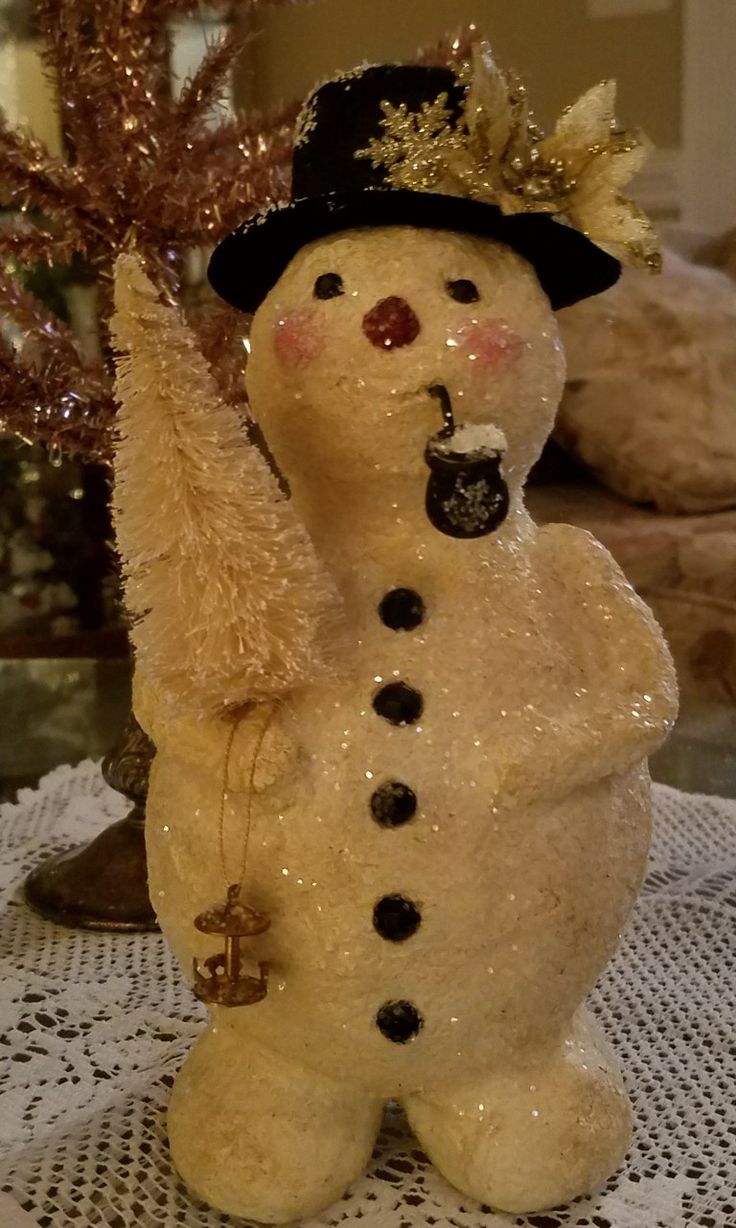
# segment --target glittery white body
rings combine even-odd
[[[270,995],[253,1008],[219,1009],[177,1081],[170,1120],[174,1159],[192,1188],[225,1211],[275,1222],[313,1213],[338,1197],[369,1156],[382,1104],[391,1095],[404,1101],[420,1140],[445,1175],[466,1193],[507,1210],[542,1208],[582,1193],[606,1177],[626,1150],[630,1118],[619,1075],[581,1003],[614,949],[642,877],[648,841],[648,781],[643,757],[658,744],[675,710],[670,659],[651,617],[594,539],[565,526],[537,530],[523,510],[522,483],[550,428],[565,374],[554,318],[529,266],[503,246],[448,234],[394,229],[339,234],[301,251],[254,320],[248,381],[253,407],[310,534],[342,594],[345,612],[340,674],[283,701],[264,742],[256,772],[244,896],[272,917],[272,930],[250,948],[272,966]],[[158,743],[147,812],[151,886],[162,927],[186,967],[218,948],[191,924],[240,875],[250,767],[264,710],[242,721],[233,745],[224,823],[225,876],[218,855],[218,821],[227,730],[220,722],[164,719],[153,696],[141,694],[138,713]],[[443,425],[427,387],[438,382],[450,391],[458,424],[489,423],[505,433],[511,512],[497,533],[470,541],[448,538],[430,526],[424,508],[426,439]],[[412,343],[384,352],[365,337],[364,314],[389,294],[409,302],[422,327]],[[374,821],[369,803],[374,789],[389,779],[411,786],[419,803],[413,820],[392,830]],[[416,933],[399,943],[385,940],[371,922],[375,902],[393,893],[413,902],[422,918]],[[420,691],[425,709],[416,724],[394,727],[372,709],[375,692],[398,679]],[[425,620],[413,631],[392,631],[378,617],[380,598],[396,586],[414,589],[425,602]],[[375,1026],[378,1008],[396,999],[413,1003],[424,1022],[415,1039],[395,1044]],[[313,299],[314,279],[333,270],[343,278],[344,294],[324,302]],[[472,278],[480,301],[464,305],[447,297],[446,281]]]

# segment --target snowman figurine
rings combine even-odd
[[[334,668],[314,672],[239,707],[224,693],[222,714],[187,712],[159,687],[143,638],[138,645],[138,716],[157,744],[148,803],[149,880],[161,927],[210,1009],[210,1021],[175,1081],[168,1119],[173,1160],[191,1191],[226,1213],[275,1224],[315,1215],[342,1196],[370,1159],[386,1101],[400,1102],[424,1151],[462,1195],[514,1213],[550,1208],[593,1190],[621,1163],[630,1137],[631,1111],[615,1058],[583,1002],[616,947],[643,877],[649,835],[648,754],[658,747],[676,714],[672,663],[657,625],[604,549],[587,533],[564,524],[536,528],[524,506],[524,482],[552,427],[566,372],[554,312],[615,282],[622,257],[654,263],[652,234],[619,189],[641,158],[642,139],[615,130],[608,83],[584,96],[545,139],[529,115],[523,90],[502,75],[482,45],[469,66],[367,66],[317,88],[296,130],[293,200],[247,221],[215,250],[209,276],[220,296],[253,316],[247,377],[250,405],[280,474],[272,504],[297,520],[329,583],[335,609]],[[120,527],[136,481],[121,455]],[[271,590],[278,597],[278,555]]]

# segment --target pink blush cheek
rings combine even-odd
[[[523,338],[511,328],[507,322],[501,319],[494,319],[486,321],[481,321],[458,330],[459,350],[463,357],[479,368],[486,370],[515,363],[520,357],[525,345]]]
[[[275,352],[281,364],[287,368],[297,368],[309,363],[323,352],[325,344],[324,334],[316,314],[312,309],[305,308],[278,315],[274,322],[273,340]]]

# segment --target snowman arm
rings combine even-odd
[[[585,678],[580,706],[573,704],[572,745],[577,747],[577,771],[587,783],[613,772],[626,770],[656,750],[668,734],[677,715],[677,682],[672,658],[660,628],[648,606],[638,596],[609,552],[589,532],[568,526],[555,527],[560,551],[561,574],[571,605],[579,611],[576,636],[580,665]]]
[[[553,548],[553,583],[560,588],[563,608],[575,611],[573,652],[580,680],[573,701],[557,712],[536,708],[504,775],[503,792],[519,798],[532,798],[544,792],[561,796],[576,788],[631,769],[656,750],[671,728],[677,714],[677,683],[672,659],[659,626],[645,603],[639,598],[608,551],[589,533],[569,526],[555,525],[539,533]]]
[[[140,724],[157,748],[165,752],[168,770],[191,772],[196,764],[196,774],[203,774],[220,781],[224,780],[226,757],[227,761],[227,792],[235,798],[247,796],[252,791],[257,796],[297,772],[300,748],[290,731],[288,704],[253,703],[239,710],[231,743],[232,720],[175,711],[156,689],[148,684],[141,671],[137,669],[133,682],[133,710]]]

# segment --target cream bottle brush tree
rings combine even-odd
[[[195,336],[171,305],[163,305],[138,256],[118,257],[113,341],[123,355],[118,364],[117,394],[121,405],[117,450],[118,477],[113,496],[117,540],[123,558],[127,600],[142,676],[166,701],[184,711],[219,714],[317,679],[328,669],[326,649],[339,605],[339,598],[293,509],[259,450],[248,441],[239,411],[223,400]]]

